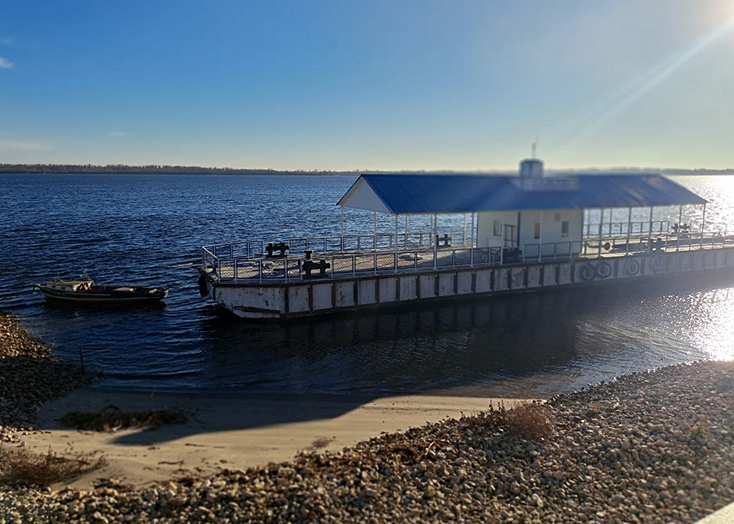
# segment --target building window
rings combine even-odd
[[[569,221],[564,221],[562,222],[561,233],[561,237],[566,239],[569,235],[569,229],[570,225]]]
[[[534,225],[534,239],[540,239],[541,227],[541,226],[540,222],[536,222]]]
[[[555,216],[555,220],[556,222],[561,221],[561,213],[556,213]]]
[[[499,238],[502,234],[502,224],[499,220],[495,220],[493,225],[494,229],[494,236]]]

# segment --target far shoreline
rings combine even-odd
[[[511,169],[467,170],[445,169],[395,169],[303,170],[283,170],[268,168],[246,168],[152,165],[138,166],[124,165],[26,164],[0,164],[0,175],[200,175],[261,176],[358,176],[362,174],[405,174],[409,173],[432,174],[462,174],[498,176],[516,175],[516,171]],[[666,176],[734,176],[734,168],[718,169],[702,169],[627,167],[551,169],[545,171],[549,174],[585,175],[604,174],[630,174],[661,173]]]

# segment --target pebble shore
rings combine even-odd
[[[86,376],[76,367],[52,358],[49,347],[41,341],[33,337],[21,327],[15,317],[0,313],[0,442],[17,442],[20,433],[30,430],[39,406],[91,381],[90,377]]]
[[[138,522],[165,523],[211,522],[224,523],[247,522],[404,523],[447,522],[526,523],[614,523],[689,524],[734,500],[734,363],[701,362],[628,375],[615,381],[551,399],[545,406],[555,419],[554,434],[538,442],[520,437],[490,413],[482,413],[379,437],[336,453],[307,453],[289,462],[241,471],[227,471],[209,478],[182,478],[135,489],[110,480],[90,491],[63,490],[0,489],[0,522],[78,522],[87,523]]]

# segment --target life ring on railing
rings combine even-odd
[[[610,242],[607,241],[603,246],[603,247],[605,251],[609,251],[610,250],[612,246],[611,246]]]

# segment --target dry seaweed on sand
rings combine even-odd
[[[68,481],[88,472],[105,466],[107,462],[105,458],[95,453],[75,453],[71,447],[61,454],[56,453],[49,449],[45,454],[37,454],[23,447],[11,448],[7,446],[0,446],[0,483],[5,484],[38,488],[47,487],[56,483]]]
[[[109,406],[98,412],[70,412],[62,416],[59,421],[62,425],[88,431],[102,431],[107,432],[134,427],[140,427],[148,429],[155,429],[165,425],[186,423],[188,419],[185,414],[180,411],[167,409],[130,412],[123,412],[115,406]]]

